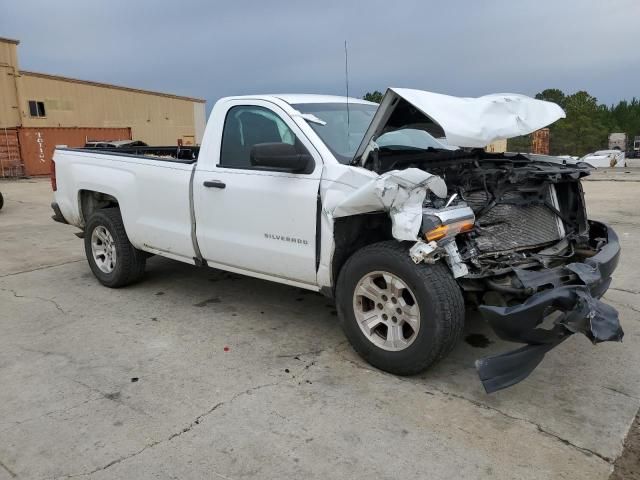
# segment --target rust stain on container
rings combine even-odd
[[[543,128],[532,133],[532,139],[531,152],[535,154],[549,155],[550,133],[549,128]]]
[[[23,174],[22,164],[19,146],[18,136],[18,132],[16,128],[0,128],[0,177],[17,177]]]
[[[95,128],[73,127],[20,127],[18,133],[21,156],[26,175],[48,175],[50,171],[50,164],[53,154],[56,145],[65,145],[71,148],[83,147],[87,141],[96,140],[121,140],[132,139],[130,128]]]

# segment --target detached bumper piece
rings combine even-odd
[[[605,341],[621,341],[624,335],[615,309],[599,300],[611,283],[611,275],[618,263],[620,251],[618,236],[605,224],[591,221],[590,226],[591,239],[600,239],[607,242],[597,254],[581,263],[573,263],[566,266],[539,272],[513,270],[525,287],[535,289],[542,287],[551,288],[532,295],[523,304],[507,307],[481,305],[479,309],[483,317],[502,340],[527,344],[516,350],[476,360],[476,369],[487,393],[491,393],[518,383],[527,377],[543,359],[545,354],[574,333],[582,333],[595,344]],[[542,328],[542,323],[551,323],[547,328]]]

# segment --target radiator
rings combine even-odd
[[[527,205],[515,205],[507,203],[499,203],[485,213],[476,221],[477,229],[476,244],[479,251],[483,253],[500,252],[508,250],[519,250],[556,242],[563,238],[565,233],[561,220],[553,211],[546,206],[541,204]],[[465,199],[469,205],[477,214],[487,203],[487,194],[483,190],[466,194]],[[545,200],[558,209],[554,185],[549,185]],[[502,201],[507,202],[522,199],[524,194],[518,192],[509,192],[502,197]]]

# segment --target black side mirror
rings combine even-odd
[[[253,145],[250,151],[250,162],[252,166],[294,173],[312,173],[314,165],[312,157],[307,153],[300,153],[298,149],[293,145],[285,143],[262,143]]]

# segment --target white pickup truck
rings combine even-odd
[[[223,98],[214,105],[200,149],[137,148],[133,150],[55,149],[52,171],[54,220],[80,227],[89,266],[99,281],[107,287],[121,287],[143,278],[146,258],[155,254],[202,267],[212,267],[316,291],[335,298],[340,322],[352,346],[373,366],[400,375],[416,374],[448,354],[462,335],[466,308],[477,308],[500,338],[525,344],[522,348],[476,361],[476,366],[486,391],[491,392],[521,381],[538,365],[545,353],[578,331],[596,342],[623,338],[616,310],[598,300],[608,288],[621,251],[615,233],[607,225],[587,219],[580,178],[589,174],[589,166],[557,158],[524,154],[488,154],[481,147],[495,140],[529,133],[565,116],[557,105],[510,93],[465,99],[410,89],[388,89],[380,105],[351,98],[315,95],[267,95]]]

